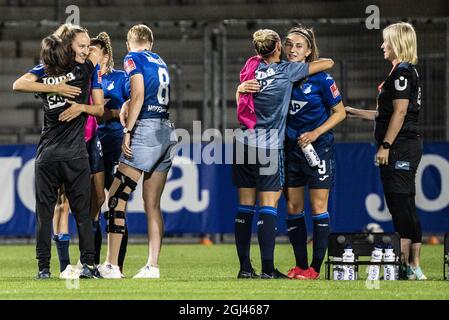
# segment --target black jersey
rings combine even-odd
[[[379,87],[379,94],[377,100],[377,113],[375,121],[375,139],[379,144],[383,142],[393,111],[393,100],[398,99],[408,99],[409,103],[404,122],[398,134],[396,139],[405,138],[415,138],[419,137],[418,117],[421,106],[421,89],[419,81],[419,76],[415,66],[409,63],[403,62],[396,66],[390,74]]]
[[[62,122],[58,119],[60,114],[72,105],[65,102],[68,99],[53,93],[48,94],[40,94],[44,103],[44,122],[40,140],[37,148],[36,161],[57,161],[84,158],[88,158],[84,136],[84,130],[86,119],[86,114],[84,113],[69,122]],[[91,76],[95,68],[89,59],[83,64],[77,63],[73,70],[64,75],[58,76],[48,76],[44,74],[40,77],[39,81],[47,84],[56,84],[67,78],[71,80],[67,84],[78,87],[83,91],[77,97],[72,100],[80,104],[88,104],[89,100]]]

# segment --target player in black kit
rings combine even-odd
[[[39,93],[44,103],[44,124],[37,150],[35,166],[36,210],[36,254],[39,270],[37,278],[42,279],[50,278],[50,268],[52,219],[59,189],[63,183],[73,213],[76,220],[79,236],[80,261],[84,265],[79,278],[95,278],[99,274],[94,268],[94,241],[89,209],[90,205],[90,170],[84,135],[84,128],[87,114],[98,116],[103,115],[103,105],[88,105],[91,77],[98,59],[95,48],[90,48],[90,38],[86,30],[78,26],[67,25],[66,35],[63,39],[52,34],[42,40],[40,57],[43,64],[38,66],[15,81],[13,87],[14,91]],[[43,71],[40,77],[35,74],[40,67]]]

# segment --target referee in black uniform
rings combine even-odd
[[[90,92],[90,80],[97,61],[96,54],[89,54],[90,39],[86,30],[76,26],[67,25],[63,39],[53,35],[44,38],[41,45],[41,59],[42,63],[16,81],[13,86],[14,91],[29,92],[38,92],[44,103],[44,124],[37,150],[35,166],[36,208],[36,253],[38,261],[39,272],[36,278],[41,279],[50,278],[51,234],[52,219],[58,193],[58,189],[63,183],[73,213],[76,220],[79,235],[80,259],[84,266],[79,277],[84,278],[91,278],[96,277],[97,273],[93,267],[94,263],[94,242],[89,209],[90,203],[90,170],[86,145],[84,141],[84,128],[86,120],[86,113],[102,116],[103,110],[103,105],[91,105],[87,106]],[[43,70],[40,77],[36,75],[39,68]],[[70,98],[75,101],[68,101],[65,97]]]
[[[418,118],[421,107],[421,90],[418,73],[416,69],[417,59],[417,49],[416,34],[411,24],[402,22],[390,25],[383,30],[383,37],[384,41],[381,47],[384,52],[384,58],[392,63],[393,67],[386,79],[378,86],[377,111],[361,110],[349,107],[346,108],[347,112],[353,116],[366,119],[375,120],[375,137],[378,147],[375,160],[379,167],[387,205],[392,216],[395,229],[401,238],[402,261],[405,265],[406,273],[403,277],[413,280],[425,280],[426,278],[420,267],[420,253],[422,238],[421,224],[416,213],[415,198],[415,178],[417,169],[422,156],[422,143],[419,132]]]

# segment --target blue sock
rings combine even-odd
[[[324,259],[326,253],[328,242],[328,236],[330,232],[330,228],[329,223],[330,225],[329,213],[325,212],[317,215],[313,215],[313,222],[314,226],[313,235],[313,258],[312,262],[311,267],[313,267],[316,272],[320,272],[321,265]]]
[[[60,272],[64,271],[69,263],[70,265],[69,251],[70,235],[68,234],[59,234],[54,236],[53,238],[56,243],[57,251],[60,264]]]
[[[257,224],[258,228],[257,232],[262,262],[262,273],[271,273],[275,270],[274,267],[274,258],[275,240],[277,229],[277,209],[273,207],[267,206],[263,206],[258,209],[259,219]]]
[[[240,270],[251,272],[252,268],[250,257],[250,252],[252,229],[252,222],[254,214],[256,210],[256,206],[239,205],[237,214],[235,220],[235,241],[238,255],[240,263]]]
[[[296,261],[296,266],[304,270],[308,269],[307,244],[307,230],[305,220],[305,216],[304,212],[296,214],[288,214],[286,219],[288,233],[290,241],[292,245]]]

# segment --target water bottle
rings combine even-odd
[[[333,280],[343,280],[344,275],[344,271],[343,266],[338,264],[334,264],[333,267]],[[342,258],[340,257],[333,257],[333,261],[339,263],[337,262],[342,262]]]
[[[305,147],[301,147],[302,152],[303,152],[310,167],[314,167],[319,165],[320,161],[320,159],[312,144],[310,144]]]
[[[372,250],[371,258],[370,262],[373,262],[378,263],[382,261],[383,253],[382,248],[380,245],[376,244],[373,251]],[[379,280],[380,272],[380,265],[369,265],[368,270],[368,280]]]
[[[398,266],[397,266],[393,264],[387,264],[389,263],[393,263],[396,261],[396,257],[392,247],[393,246],[389,245],[385,248],[385,252],[383,256],[384,266],[384,280],[397,280],[398,278]]]
[[[343,265],[343,271],[344,269],[343,276],[343,280],[355,280],[356,278],[354,265]],[[351,246],[347,246],[344,250],[344,252],[342,258],[343,262],[354,262],[355,260],[355,256],[353,252],[353,250]]]

